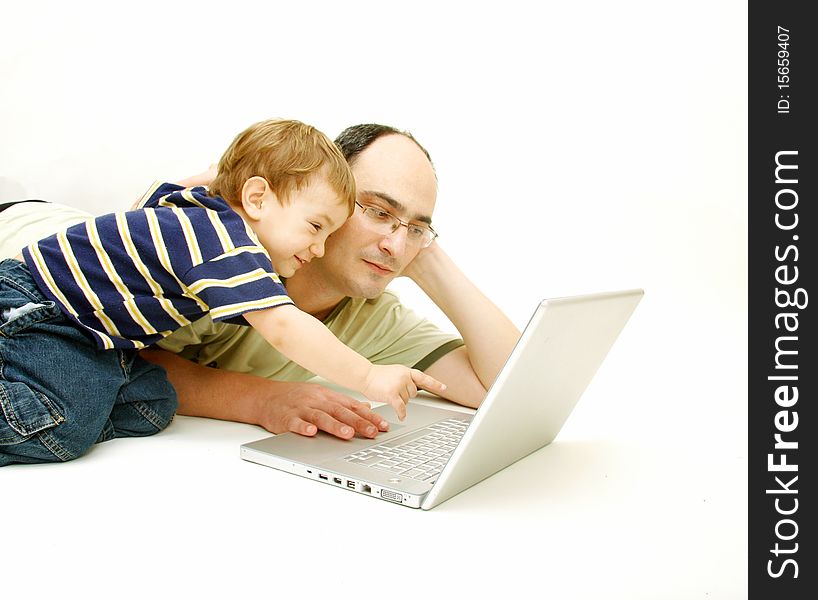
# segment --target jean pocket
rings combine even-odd
[[[27,385],[23,383],[0,380],[0,427],[0,445],[8,445],[20,443],[30,438],[36,434],[56,426],[65,420],[63,416],[49,399],[42,394],[33,390]]]
[[[61,311],[57,305],[51,301],[45,301],[41,303],[30,302],[21,306],[3,309],[0,313],[0,335],[10,337],[25,329],[42,322],[53,319],[62,315]]]

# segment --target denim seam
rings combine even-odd
[[[137,410],[140,414],[160,431],[166,428],[172,420],[172,416],[167,422],[146,403],[141,401],[132,403],[133,408]]]
[[[119,364],[123,378],[127,380],[130,378],[130,370],[125,352],[121,350],[116,350],[119,360]]]
[[[51,431],[48,430],[37,435],[38,438],[45,447],[53,454],[62,461],[64,462],[72,460],[77,457],[67,450],[51,435]]]
[[[2,387],[0,387],[0,410],[8,423],[18,434],[25,429],[17,418],[16,414],[11,408],[11,398],[4,392]],[[62,414],[58,412],[48,398],[41,394],[31,390],[46,407],[48,409],[54,426],[58,425],[65,420]],[[28,435],[33,436],[36,432]]]
[[[42,300],[31,290],[26,287],[22,286],[16,281],[13,279],[3,275],[0,275],[0,283],[4,283],[12,287],[17,291],[25,295],[34,302],[38,302]]]
[[[27,297],[31,301],[37,303],[41,302],[41,299],[36,297],[36,295],[13,279],[5,276],[0,275],[0,284],[5,284]],[[11,336],[5,332],[5,326],[12,322],[11,320],[7,323],[2,323],[0,326],[0,337],[8,338]]]
[[[65,418],[62,413],[58,410],[47,396],[36,391],[33,391],[48,409],[55,424],[58,425],[64,422]]]
[[[47,301],[48,303],[36,308],[0,325],[0,333],[4,338],[11,339],[15,335],[40,323],[49,321],[53,321],[60,316],[60,313],[54,314],[54,303]]]
[[[94,443],[100,443],[108,441],[115,439],[116,435],[116,431],[110,419],[110,417],[106,422],[96,442]]]

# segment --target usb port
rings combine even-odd
[[[341,485],[342,483],[342,482],[341,478],[335,477],[334,476],[333,480],[335,484]]]
[[[354,481],[350,480],[348,480],[347,483],[347,487],[351,489],[356,489],[356,484]]]
[[[326,480],[328,480],[328,477],[326,475],[320,474],[318,475],[319,479]]]

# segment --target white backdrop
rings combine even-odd
[[[298,117],[333,136],[355,122],[380,122],[410,130],[432,155],[439,177],[439,199],[434,221],[442,245],[520,328],[542,297],[643,286],[647,295],[563,434],[592,439],[628,440],[647,454],[664,450],[679,459],[678,489],[717,509],[695,515],[660,552],[711,552],[723,568],[700,573],[725,593],[710,597],[738,597],[746,584],[746,303],[747,11],[744,2],[703,0],[680,3],[629,0],[537,3],[519,2],[250,2],[175,3],[3,2],[0,46],[0,192],[65,202],[99,213],[128,206],[154,178],[173,180],[198,172],[217,159],[232,137],[251,122],[268,117]],[[408,281],[393,284],[407,303],[449,329],[444,316]],[[662,515],[661,505],[645,509]]]

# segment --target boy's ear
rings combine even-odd
[[[258,219],[261,215],[261,210],[265,201],[275,201],[275,196],[265,178],[254,176],[245,181],[241,193],[241,201],[244,212],[252,219]]]

